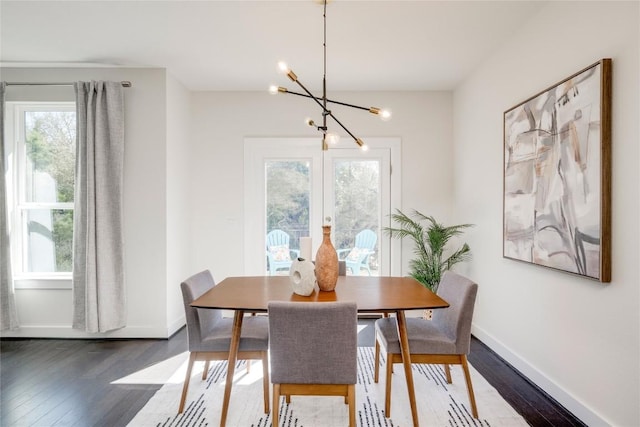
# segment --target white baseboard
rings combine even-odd
[[[161,339],[166,339],[180,327],[172,325],[172,328],[166,328],[143,326],[130,326],[117,330],[104,333],[89,333],[74,329],[70,326],[66,325],[45,326],[31,325],[26,325],[17,330],[13,331],[6,330],[1,333],[1,338],[47,338],[70,339],[106,339],[113,338],[136,339],[152,338]],[[168,331],[174,330],[171,334]]]
[[[593,427],[609,427],[612,425],[557,384],[551,380],[543,373],[530,364],[518,354],[511,350],[501,342],[485,331],[474,324],[472,327],[472,334],[485,344],[533,383],[535,384],[568,410],[575,416],[587,425]]]
[[[186,319],[185,316],[180,316],[179,318],[174,320],[174,321],[169,323],[168,332],[168,336],[170,337],[183,327],[186,323]]]

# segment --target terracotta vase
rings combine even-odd
[[[323,227],[323,240],[316,254],[315,261],[315,274],[320,291],[334,291],[337,281],[339,272],[338,267],[338,259],[336,251],[330,239],[331,227],[327,225]]]

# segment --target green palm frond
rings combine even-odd
[[[473,224],[463,224],[448,226],[438,223],[434,217],[425,215],[415,210],[412,213],[411,217],[398,210],[391,217],[398,227],[386,227],[382,229],[391,237],[401,239],[410,238],[414,244],[414,257],[409,264],[411,276],[435,292],[437,288],[443,273],[457,263],[467,261],[471,258],[470,248],[466,243],[443,259],[448,244],[452,238],[462,234],[466,228],[470,228]]]
[[[456,251],[447,258],[446,263],[445,269],[450,269],[454,265],[458,263],[470,260],[471,258],[470,248],[469,248],[468,244],[464,243],[460,249]]]

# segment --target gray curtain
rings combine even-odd
[[[11,259],[8,227],[6,183],[6,162],[4,134],[4,122],[5,96],[6,82],[0,82],[0,330],[10,329],[15,330],[19,326],[16,309],[11,266]]]
[[[126,326],[126,299],[124,283],[123,224],[122,201],[124,142],[124,117],[123,90],[120,82],[91,81],[75,83],[77,110],[77,127],[76,174],[74,216],[74,252],[73,275],[74,306],[73,327],[89,332],[104,332]]]

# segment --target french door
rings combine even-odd
[[[274,230],[281,230],[288,234],[290,253],[277,252],[278,256],[295,257],[300,248],[301,237],[311,237],[313,259],[322,239],[322,225],[332,225],[331,239],[341,258],[352,260],[347,274],[362,275],[387,275],[399,273],[399,262],[391,263],[394,245],[399,251],[399,244],[394,244],[382,230],[391,223],[389,217],[393,209],[399,208],[400,175],[398,169],[391,173],[391,162],[399,164],[399,140],[391,138],[368,139],[369,150],[365,151],[345,145],[322,152],[318,138],[247,138],[245,142],[245,224],[244,245],[245,275],[288,274],[286,263],[277,262],[278,270],[271,272],[269,263],[275,253],[267,253],[275,248],[267,244],[267,234]],[[356,264],[361,248],[354,250],[357,235],[364,230],[371,230],[376,236],[367,240],[370,255]]]

